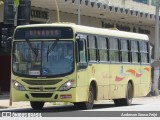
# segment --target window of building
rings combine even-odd
[[[98,49],[99,59],[100,62],[104,62],[108,61],[108,54],[107,41],[105,37],[99,37],[98,35],[97,40],[97,45]]]
[[[118,39],[114,38],[109,38],[109,46],[110,52],[109,50],[110,57],[110,61],[113,62],[119,62],[119,54],[118,47],[119,49],[118,44]]]
[[[146,4],[148,4],[148,0],[132,0],[134,1]]]

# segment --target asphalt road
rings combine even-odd
[[[133,104],[130,106],[115,106],[113,102],[111,101],[102,101],[99,103],[97,103],[95,104],[93,109],[91,110],[80,110],[76,109],[73,105],[59,106],[46,106],[41,110],[34,110],[28,107],[26,108],[14,108],[0,109],[0,112],[6,112],[25,113],[40,113],[44,116],[58,117],[60,116],[73,117],[71,116],[80,117],[84,116],[91,117],[106,117],[111,116],[111,117],[123,115],[124,114],[125,116],[128,112],[134,115],[135,113],[143,116],[144,115],[150,115],[150,117],[160,117],[160,97],[145,97],[141,98],[134,98],[133,100]],[[99,111],[101,112],[98,112]]]

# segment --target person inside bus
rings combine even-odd
[[[57,61],[61,59],[63,55],[63,48],[61,47],[59,47],[54,51],[52,56],[53,60],[56,60]]]
[[[70,49],[69,48],[67,55],[64,57],[70,60],[73,60],[73,51]]]
[[[60,47],[57,52],[58,54],[57,53],[58,57],[58,60],[62,58],[63,54],[63,49],[64,48]]]

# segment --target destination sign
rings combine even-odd
[[[38,29],[40,30],[29,30],[25,32],[25,38],[37,38],[38,37],[43,38],[47,37],[48,38],[56,38],[54,37],[60,38],[61,36],[61,30],[42,30]]]
[[[68,27],[28,27],[24,28],[20,28],[16,29],[14,36],[14,40],[25,39],[58,39],[56,38],[61,39],[72,39],[73,37],[73,32],[72,28]]]

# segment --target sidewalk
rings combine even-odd
[[[30,102],[13,102],[11,107],[10,105],[9,107],[9,93],[2,93],[4,94],[0,95],[0,110],[1,110],[9,108],[31,108],[30,106]],[[145,101],[145,103],[149,103],[159,100],[160,102],[160,95],[158,96],[145,97],[133,98],[133,102],[131,103],[135,104],[139,103],[137,104],[143,104]],[[64,103],[52,102],[48,102],[44,104],[46,105],[44,106],[52,106],[63,105],[67,105],[71,103]],[[114,104],[112,100],[98,100],[100,101],[95,101],[95,104]]]
[[[6,93],[0,94],[0,110],[6,109],[9,108],[31,108],[30,103],[29,101],[25,102],[24,101],[20,102],[12,102],[12,106],[9,105],[10,100],[9,102],[10,97],[8,96],[10,96],[9,92],[4,92]],[[55,102],[46,102],[44,106],[52,106],[65,105],[70,103]]]

